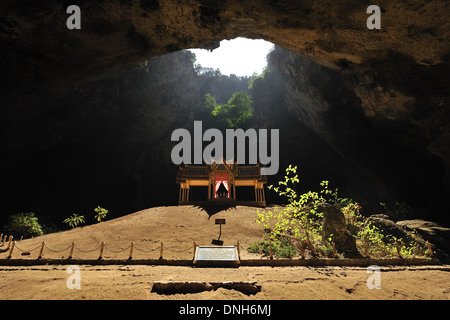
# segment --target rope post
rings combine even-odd
[[[0,236],[0,242],[2,242],[3,238],[3,233],[1,233]]]
[[[15,240],[12,244],[11,248],[10,249],[9,255],[8,255],[7,259],[11,259],[12,255],[16,242]]]
[[[238,261],[239,259],[240,261],[240,243],[238,239],[237,244]]]
[[[301,259],[304,259],[305,258],[304,254],[304,250],[303,241],[300,242],[300,247]]]
[[[7,238],[7,237],[6,233],[2,241],[2,245],[3,247],[5,243]]]
[[[430,257],[433,257],[433,251],[431,247],[431,245],[428,240],[426,243],[427,244],[430,255]]]
[[[334,258],[335,258],[339,257],[337,255],[335,244],[335,243],[336,242],[332,241],[333,253]]]
[[[402,258],[400,252],[400,250],[399,245],[397,241],[395,241],[396,248],[399,258]]]
[[[272,243],[270,240],[269,245],[269,249],[270,259],[273,260],[272,249]]]
[[[72,242],[72,243],[68,259],[70,259],[68,260],[72,259],[73,252],[75,244],[75,242]]]
[[[44,247],[45,245],[45,241],[43,241],[41,245],[41,246],[38,258],[37,257],[38,261],[40,259],[42,259]]]
[[[163,258],[163,250],[164,242],[161,242],[160,251],[160,255],[159,260],[162,260]]]
[[[8,248],[12,247],[11,246],[11,244],[13,237],[11,234],[9,237],[8,244]]]
[[[98,260],[102,260],[103,258],[103,254],[105,242],[103,240],[100,247],[100,253],[98,259]]]
[[[195,241],[193,244],[193,260],[195,264],[195,260],[196,248],[197,245]]]
[[[130,248],[130,252],[128,260],[132,260],[133,250],[134,246],[134,242],[131,242]]]

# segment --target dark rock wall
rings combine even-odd
[[[356,66],[346,66],[342,72],[330,69],[286,50],[276,50],[271,56],[272,61],[283,74],[287,85],[287,107],[301,123],[313,131],[346,160],[361,174],[361,180],[368,180],[374,188],[365,194],[366,199],[371,198],[370,192],[384,202],[404,201],[426,207],[430,205],[435,209],[444,207],[448,192],[444,182],[446,178],[448,167],[447,159],[438,156],[430,148],[441,135],[449,119],[443,103],[448,98],[441,81],[446,79],[444,74],[435,79],[430,70],[420,76],[429,88],[428,95],[424,95],[426,88],[417,89],[418,97],[406,96],[396,90],[405,79],[401,78],[393,78],[389,84],[369,77],[368,74],[377,73],[377,66],[363,73]],[[385,72],[397,72],[393,63]],[[425,109],[423,116],[417,116],[420,108]],[[384,107],[387,114],[382,117]],[[441,146],[440,150],[445,150],[446,146]],[[402,87],[407,91],[413,88]],[[440,108],[434,103],[441,103]]]
[[[201,104],[197,75],[194,70],[189,55],[180,52],[164,56],[144,63],[138,67],[109,79],[96,81],[69,91],[58,97],[49,95],[32,97],[27,105],[16,105],[16,111],[7,118],[2,118],[4,132],[2,148],[6,154],[2,159],[2,193],[7,200],[1,204],[5,211],[31,210],[55,213],[59,210],[70,216],[69,211],[91,211],[98,205],[111,209],[116,214],[129,213],[152,205],[175,204],[178,193],[174,180],[178,169],[170,161],[171,142],[169,137],[175,128],[192,126],[192,114]]]

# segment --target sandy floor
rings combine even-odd
[[[80,289],[68,289],[67,280],[72,274],[67,273],[67,266],[38,266],[34,267],[0,267],[0,299],[193,299],[209,300],[214,299],[256,299],[260,300],[311,299],[450,299],[450,268],[440,267],[381,268],[380,277],[380,289],[368,289],[366,282],[370,275],[365,268],[336,267],[322,268],[292,267],[241,267],[237,269],[214,268],[208,269],[185,267],[157,266],[80,266]],[[165,295],[150,292],[154,281],[256,281],[261,287],[261,292],[254,295],[247,295],[240,292],[221,288],[215,291],[186,294]]]
[[[370,275],[365,268],[347,267],[309,268],[305,267],[249,267],[229,268],[200,268],[169,266],[118,265],[98,266],[80,265],[80,289],[68,289],[67,280],[72,274],[67,273],[67,265],[43,265],[22,267],[0,266],[0,299],[208,299],[255,299],[259,300],[310,299],[450,299],[450,266],[380,267],[380,289],[369,289],[366,283]],[[214,224],[214,218],[227,218],[226,223],[223,227],[221,239],[225,241],[225,245],[233,245],[239,240],[243,248],[261,239],[262,231],[261,226],[255,222],[257,215],[255,208],[239,207],[217,213],[210,217],[204,210],[192,206],[152,208],[113,220],[18,242],[12,258],[36,259],[42,241],[46,242],[44,258],[67,258],[71,242],[75,241],[78,249],[74,249],[73,258],[95,259],[99,253],[98,245],[102,240],[106,243],[104,258],[128,258],[130,241],[135,242],[134,259],[159,258],[160,241],[164,241],[164,258],[177,259],[192,259],[194,241],[201,245],[207,245],[218,236],[219,226]],[[155,281],[205,281],[209,282],[232,281],[256,281],[261,287],[261,292],[254,295],[247,295],[238,291],[221,288],[217,290],[190,294],[179,294],[167,295],[152,293],[151,289]],[[242,258],[260,258],[241,249]],[[6,259],[7,252],[0,254],[0,259]],[[29,256],[22,256],[21,252],[31,251]]]

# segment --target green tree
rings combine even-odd
[[[5,233],[9,233],[15,237],[19,237],[22,236],[26,238],[37,236],[40,236],[44,234],[41,226],[38,221],[38,219],[33,212],[28,213],[19,213],[9,216],[8,222],[4,228]]]
[[[205,109],[209,110],[210,114],[217,106],[217,104],[216,100],[211,94],[207,93],[205,96],[205,100],[203,105]]]
[[[252,118],[254,110],[252,106],[253,101],[250,95],[244,91],[233,94],[226,104],[217,105],[215,100],[210,94],[206,94],[205,97],[204,108],[212,109],[211,114],[215,117],[222,121],[230,128],[238,128],[243,126],[246,121]]]

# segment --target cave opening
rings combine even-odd
[[[267,66],[267,56],[270,51],[274,49],[274,44],[261,39],[251,39],[239,37],[233,39],[220,41],[220,46],[214,50],[202,49],[189,49],[195,56],[197,65],[196,72],[205,72],[204,68],[210,68],[214,70],[219,70],[222,75],[230,76],[233,75],[237,77],[249,77],[261,75]]]

